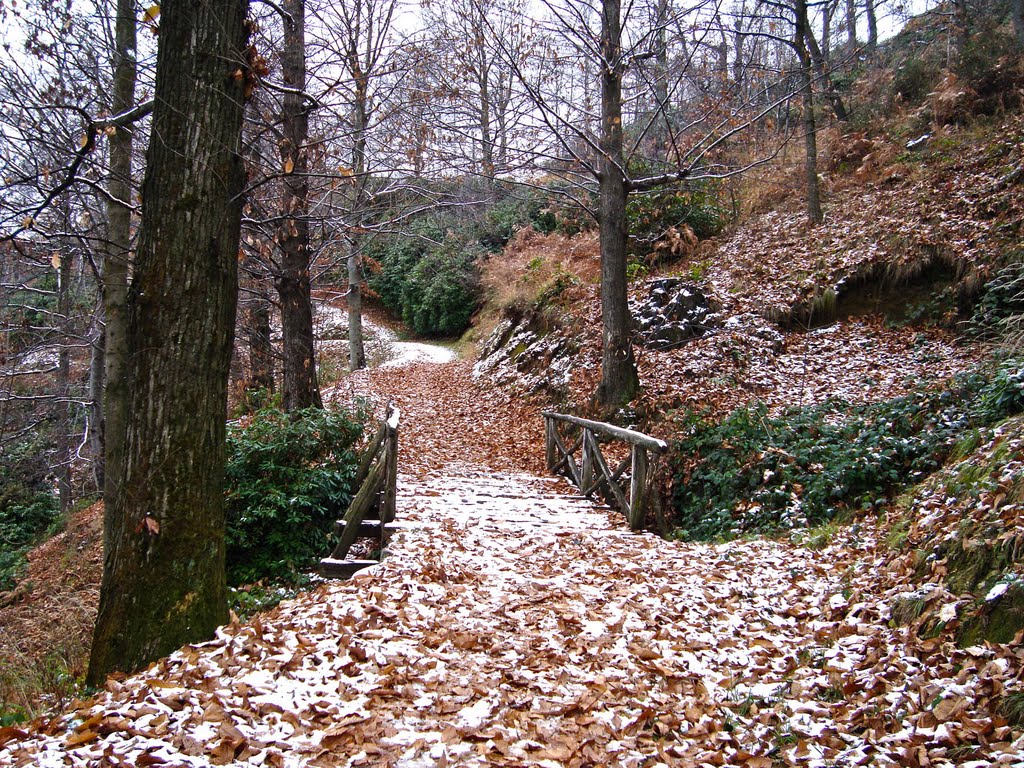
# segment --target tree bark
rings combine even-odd
[[[744,92],[746,64],[744,59],[746,35],[744,33],[743,26],[745,14],[745,3],[741,8],[741,12],[737,14],[734,20],[734,28],[733,32],[734,44],[733,81],[736,96],[742,100],[745,96]]]
[[[846,0],[846,4],[845,8],[846,14],[846,20],[847,42],[850,49],[856,48],[858,44],[856,23],[857,15],[857,5],[856,0]]]
[[[58,456],[57,478],[60,516],[64,517],[70,512],[73,499],[72,466],[75,449],[72,438],[72,428],[75,408],[72,397],[71,368],[71,282],[72,251],[66,246],[61,249],[60,264],[58,270],[58,298],[57,310],[64,342],[61,346],[58,358],[58,389],[65,401],[61,406],[61,416],[58,420],[57,452]],[[61,205],[65,231],[70,231],[70,212],[66,198]]]
[[[361,286],[362,278],[359,254],[356,244],[348,240],[346,244],[349,249],[347,261],[349,288],[347,300],[348,314],[349,357],[351,372],[366,367],[363,332],[362,315],[362,295]]]
[[[105,480],[104,475],[104,459],[105,441],[103,433],[104,421],[104,400],[105,336],[103,299],[101,287],[99,298],[93,310],[93,323],[94,327],[90,340],[91,349],[87,396],[89,401],[89,452],[93,462],[93,477],[98,491],[102,494]]]
[[[281,55],[283,83],[291,90],[283,96],[283,137],[280,143],[280,153],[284,175],[282,206],[283,223],[278,232],[278,239],[282,254],[280,274],[276,278],[282,318],[283,370],[283,406],[286,411],[322,406],[316,370],[309,256],[308,189],[308,107],[303,92],[306,85],[304,0],[283,0],[282,7],[291,17],[284,22],[284,43]]]
[[[832,81],[827,57],[818,44],[808,22],[804,27],[806,34],[804,39],[807,50],[825,88],[825,96],[832,108],[837,120],[841,122],[848,122],[849,114],[841,97],[836,90]]]
[[[654,91],[656,114],[653,134],[654,144],[654,158],[667,162],[669,149],[671,128],[669,106],[667,25],[668,21],[668,0],[658,0],[656,24],[654,68]]]
[[[1011,12],[1013,28],[1015,33],[1015,37],[1018,50],[1024,50],[1024,0],[1011,0]]]
[[[358,45],[359,33],[355,30],[351,40],[350,63],[355,83],[352,108],[353,135],[354,139],[352,157],[353,184],[351,210],[358,215],[365,200],[367,131],[369,118],[369,79],[373,61],[372,56],[373,40],[369,34],[366,40],[366,61],[362,60]],[[347,266],[349,287],[347,297],[349,352],[349,365],[352,372],[366,367],[362,317],[362,268],[357,236],[353,233],[344,240],[348,249]],[[356,16],[356,23],[361,26],[363,18]]]
[[[248,385],[250,389],[272,393],[275,387],[274,376],[274,360],[271,342],[271,308],[270,301],[262,287],[257,287],[250,308],[246,331],[249,350],[250,373]]]
[[[623,157],[622,95],[622,78],[623,66],[621,44],[620,0],[602,0],[601,64],[602,120],[600,141],[599,210],[602,312],[602,376],[597,395],[598,401],[607,408],[616,408],[630,401],[637,392],[639,381],[630,338],[631,318],[628,306],[626,273],[627,235],[626,203],[628,194]]]
[[[247,0],[167,0],[162,4],[152,132],[143,187],[142,221],[134,275],[128,298],[128,373],[129,405],[124,460],[117,492],[107,500],[109,530],[99,608],[87,680],[96,685],[112,670],[133,671],[187,643],[208,639],[228,617],[224,559],[223,479],[227,385],[233,338],[244,167],[239,152],[247,63]]]
[[[116,498],[125,452],[125,438],[128,403],[128,352],[127,348],[128,300],[132,204],[132,171],[133,127],[128,125],[116,128],[109,142],[110,180],[108,184],[109,198],[107,202],[108,234],[103,266],[103,284],[105,335],[103,346],[102,418],[94,427],[103,440],[103,454],[98,476],[102,478],[104,498]],[[122,114],[134,106],[137,73],[136,58],[136,25],[134,0],[118,0],[115,25],[114,84],[111,110],[114,115]],[[105,522],[105,539],[109,540],[111,522],[108,517]]]
[[[823,213],[821,208],[817,169],[816,125],[814,113],[813,84],[813,61],[806,44],[809,31],[807,0],[794,0],[795,20],[794,46],[800,65],[799,72],[803,105],[803,123],[805,146],[805,169],[807,201],[806,207],[808,220],[814,225],[823,221]]]
[[[865,0],[865,6],[868,28],[868,50],[873,53],[877,49],[878,39],[878,27],[875,0]]]

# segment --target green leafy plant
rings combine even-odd
[[[417,334],[452,336],[464,331],[479,302],[479,280],[477,261],[486,252],[480,244],[455,235],[446,225],[456,223],[440,218],[421,218],[413,224],[409,234],[381,239],[368,248],[368,256],[380,265],[380,272],[370,277],[369,284],[385,305],[399,314]]]
[[[719,202],[716,187],[709,183],[694,183],[682,189],[667,189],[647,194],[630,196],[626,211],[629,227],[631,252],[642,257],[647,255],[655,242],[671,227],[689,226],[700,241],[720,233],[727,222],[728,215],[726,210]]]
[[[678,537],[693,539],[730,538],[745,532],[767,533],[819,525],[848,513],[879,508],[904,483],[919,480],[939,467],[953,451],[960,436],[972,428],[989,426],[1024,409],[1024,377],[1018,364],[1010,361],[992,371],[965,376],[944,389],[920,392],[878,404],[855,405],[835,400],[770,416],[764,404],[738,409],[719,422],[690,413],[683,420],[683,435],[673,446],[673,499]]]
[[[48,480],[49,468],[49,452],[45,439],[41,436],[31,440],[0,446],[0,589],[9,589],[18,578],[25,564],[24,553],[56,522],[58,515],[58,500]]]
[[[402,317],[418,334],[450,336],[456,335],[465,329],[478,303],[479,274],[475,262],[480,253],[449,238],[441,246],[426,253],[411,270],[403,295]]]
[[[631,283],[643,280],[648,275],[650,268],[642,262],[634,261],[631,260],[627,265],[626,272],[627,281]]]
[[[359,459],[356,447],[366,420],[366,413],[312,408],[290,414],[268,407],[231,425],[228,429],[226,479],[227,520],[227,566],[229,583],[239,584],[268,579],[293,581],[328,550],[331,524],[344,511],[354,490],[352,485]]]

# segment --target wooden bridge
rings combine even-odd
[[[564,414],[544,412],[547,466],[550,471],[567,476],[588,499],[598,492],[617,506],[626,517],[631,529],[637,530],[643,527],[650,494],[651,464],[649,453],[653,453],[656,457],[667,451],[668,445],[664,441],[633,430]],[[630,445],[629,455],[612,470],[601,449],[601,440],[607,441],[618,440]]]
[[[658,456],[667,451],[668,445],[663,441],[636,431],[564,414],[544,412],[546,457],[548,469],[571,480],[587,499],[599,494],[607,501],[617,506],[627,519],[631,530],[643,528],[651,490],[652,467],[650,455]],[[343,518],[335,523],[335,532],[339,540],[331,556],[320,560],[320,571],[326,577],[348,578],[360,570],[377,564],[379,560],[348,557],[349,552],[357,538],[373,538],[378,542],[377,551],[382,555],[392,532],[398,527],[394,523],[396,511],[399,410],[390,406],[363,458],[353,483],[358,490]],[[601,448],[601,442],[622,441],[630,446],[628,455],[612,469]]]

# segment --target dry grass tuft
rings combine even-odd
[[[477,318],[473,328],[476,339],[486,338],[503,312],[509,309],[525,309],[558,286],[560,291],[567,285],[593,285],[600,281],[599,237],[597,231],[590,231],[571,236],[556,234],[544,235],[526,227],[519,231],[502,252],[487,259],[482,266],[481,282],[487,297],[485,314]]]

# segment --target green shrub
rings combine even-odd
[[[229,584],[243,584],[263,579],[292,580],[328,551],[330,528],[346,507],[354,490],[352,484],[359,460],[356,444],[362,434],[366,413],[311,408],[291,414],[268,407],[229,426],[227,444],[226,489],[227,513],[227,568]]]
[[[450,221],[443,218],[425,217],[414,223],[409,234],[383,239],[374,244],[370,254],[381,266],[380,272],[370,278],[369,283],[385,305],[397,313],[417,334],[452,336],[464,331],[479,302],[479,277],[477,261],[485,252],[477,242],[464,240],[445,227]]]
[[[976,305],[968,326],[968,331],[973,337],[988,340],[994,340],[1019,330],[1019,318],[1024,317],[1024,254],[1016,254],[1011,262],[997,273],[993,279],[986,284],[982,294]]]
[[[6,589],[14,584],[24,564],[24,552],[44,534],[57,518],[59,506],[57,497],[47,479],[49,472],[48,449],[42,438],[0,446],[0,589]]]
[[[727,211],[720,205],[715,187],[708,183],[699,183],[680,189],[663,189],[652,193],[632,195],[627,204],[627,214],[630,236],[630,248],[632,253],[643,256],[648,254],[656,241],[670,228],[688,225],[700,240],[704,240],[721,232],[727,221]]]
[[[892,90],[894,97],[898,95],[902,102],[913,105],[920,104],[928,94],[934,90],[942,76],[941,63],[934,55],[929,55],[927,51],[924,55],[916,55],[910,56],[895,68]]]
[[[453,336],[465,330],[478,303],[479,276],[476,261],[480,254],[479,250],[462,244],[453,238],[448,238],[439,246],[426,252],[411,270],[403,289],[402,318],[417,334]]]
[[[812,407],[792,408],[772,418],[763,404],[738,409],[719,422],[691,414],[684,423],[684,436],[673,443],[673,505],[679,537],[692,539],[727,538],[746,532],[768,533],[821,524],[844,512],[869,509],[886,502],[893,491],[934,471],[952,453],[961,434],[973,428],[990,426],[1024,409],[1024,371],[1011,361],[988,373],[965,376],[946,389],[916,393],[882,403],[856,406],[835,399]]]

